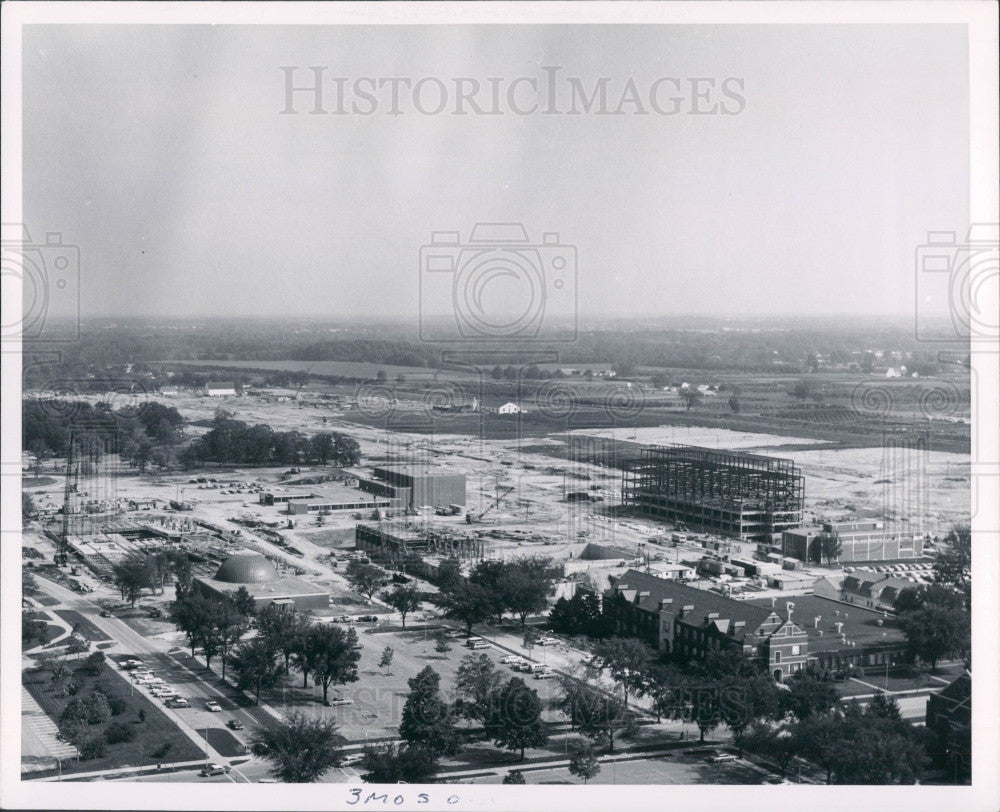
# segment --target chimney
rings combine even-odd
[[[682,607],[682,612],[680,616],[682,617],[686,616],[688,612],[694,611],[694,605],[686,605]]]
[[[842,634],[842,632],[843,622],[838,622],[833,625],[836,629],[837,634]]]
[[[772,596],[770,600],[771,600],[771,606],[772,610],[775,607],[776,603],[776,597]]]
[[[673,599],[665,598],[666,599],[661,599],[660,603],[660,607],[661,611],[667,609],[672,605]]]
[[[824,631],[822,630],[818,630],[818,634],[821,638],[824,634]]]
[[[814,619],[814,628],[818,628],[820,622],[822,618],[822,616],[815,616]]]
[[[792,612],[794,608],[795,604],[792,602],[786,602],[786,606],[787,620],[790,621],[792,616]]]

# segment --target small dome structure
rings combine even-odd
[[[274,565],[264,556],[254,552],[244,551],[235,554],[226,560],[219,568],[215,576],[215,580],[235,584],[265,583],[274,580],[279,577]]]

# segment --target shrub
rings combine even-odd
[[[105,738],[108,744],[114,744],[122,742],[129,742],[135,739],[136,733],[132,726],[119,720],[108,725],[104,732]]]
[[[93,676],[99,675],[104,665],[105,656],[103,652],[95,651],[86,658],[85,663],[85,669],[87,673]]]
[[[75,744],[80,752],[80,758],[84,760],[104,757],[106,750],[106,741],[102,735],[97,733],[84,736]]]
[[[119,716],[127,710],[128,706],[124,699],[119,697],[111,696],[107,699],[112,716]]]
[[[91,694],[84,700],[87,713],[87,721],[91,724],[100,724],[109,720],[112,716],[112,712],[107,699],[103,694],[95,692]]]
[[[151,753],[152,757],[159,759],[165,757],[172,747],[173,743],[169,741],[164,741],[161,746]]]

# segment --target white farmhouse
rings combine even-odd
[[[497,411],[500,414],[523,414],[527,412],[514,402],[508,402],[499,407]]]

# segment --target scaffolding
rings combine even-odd
[[[772,534],[801,525],[804,497],[804,478],[792,460],[739,452],[673,444],[642,449],[638,460],[624,465],[622,484],[622,502],[649,516],[748,541],[766,541]]]

